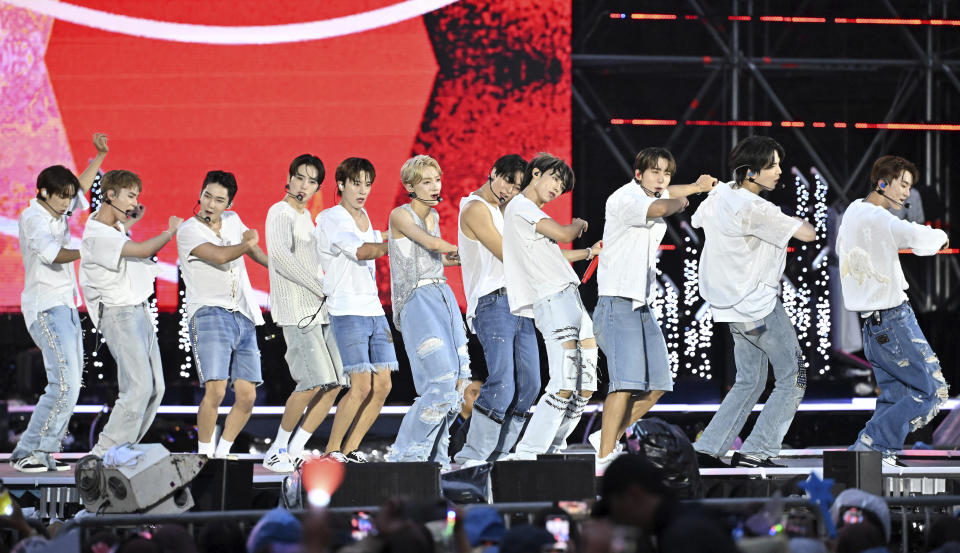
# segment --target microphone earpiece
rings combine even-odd
[[[909,209],[911,206],[911,202],[900,202],[892,198],[885,196],[885,190],[887,183],[882,179],[877,182],[877,187],[876,191],[879,195],[883,196],[890,201],[900,206],[901,208],[905,208]]]

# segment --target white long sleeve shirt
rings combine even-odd
[[[895,307],[907,300],[906,290],[908,286],[900,264],[898,250],[908,248],[918,255],[925,256],[934,255],[947,241],[947,234],[942,230],[899,219],[888,210],[860,199],[851,203],[844,214],[837,236],[837,252],[839,258],[843,301],[846,309],[864,314]]]
[[[323,305],[324,293],[322,284],[323,274],[316,243],[315,228],[309,210],[300,212],[284,201],[280,201],[269,208],[265,225],[268,255],[271,313],[275,323],[280,326],[295,325],[312,316]],[[329,323],[326,306],[310,324]]]

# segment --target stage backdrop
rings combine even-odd
[[[347,156],[363,156],[373,161],[377,174],[368,210],[375,228],[386,230],[389,210],[408,199],[399,182],[399,166],[413,154],[427,153],[437,158],[443,170],[444,201],[439,207],[443,237],[455,242],[459,198],[482,184],[493,161],[502,154],[548,151],[569,159],[571,152],[570,93],[570,2],[521,0],[274,0],[167,0],[161,3],[149,0],[0,0],[0,79],[3,89],[0,133],[0,311],[18,311],[24,277],[17,240],[17,216],[35,192],[35,177],[43,167],[59,163],[81,172],[95,152],[90,137],[96,131],[108,132],[110,150],[102,170],[122,168],[136,171],[144,181],[145,220],[133,228],[133,239],[143,239],[164,230],[169,215],[191,216],[206,170],[221,169],[235,173],[240,189],[233,206],[248,226],[261,231],[268,207],[282,198],[289,161],[303,152],[319,155],[328,175],[309,208],[313,215],[337,202],[333,170]],[[158,281],[158,307],[169,312],[178,306],[176,252],[172,243],[158,254],[167,269]],[[267,270],[248,262],[254,285],[266,307]],[[570,201],[567,195],[549,206],[548,212],[563,223],[570,221]],[[389,303],[389,278],[386,260],[378,264],[382,301]],[[451,283],[463,304],[459,269],[448,269]],[[88,213],[72,217],[72,233],[79,238]]]

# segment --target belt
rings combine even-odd
[[[502,287],[498,289],[490,292],[484,295],[485,296],[494,295],[503,296],[507,295],[507,291],[506,287]]]
[[[440,278],[426,278],[424,279],[420,279],[416,284],[415,288],[419,288],[425,286],[433,284],[441,284],[446,282],[446,279]]]

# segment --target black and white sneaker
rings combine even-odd
[[[362,451],[356,450],[344,456],[347,462],[358,463],[365,463],[369,461],[367,457]]]
[[[45,460],[40,458],[34,454],[15,460],[11,459],[10,462],[11,466],[18,471],[26,473],[33,473],[46,472],[50,469]]]
[[[761,458],[757,456],[746,454],[742,454],[739,452],[734,452],[732,459],[731,466],[741,468],[783,468],[786,466],[774,462],[769,458]]]

